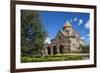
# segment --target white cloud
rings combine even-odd
[[[90,37],[90,34],[87,34],[86,37]]]
[[[83,36],[79,39],[85,40],[85,37]]]
[[[88,29],[90,28],[90,22],[89,19],[85,25],[85,28]]]
[[[77,21],[79,19],[77,17],[73,19],[73,21]]]
[[[77,21],[79,26],[80,25],[84,22],[83,21],[82,19],[78,19],[76,16],[73,20],[73,21]],[[72,20],[73,19],[69,20],[72,21]]]
[[[80,19],[79,18],[78,25],[80,25],[84,22],[82,21],[84,20]]]
[[[46,38],[46,41],[45,39],[44,43],[51,44],[51,42],[50,38]]]

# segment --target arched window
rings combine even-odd
[[[69,35],[69,30],[66,30],[67,35]]]
[[[61,36],[58,36],[58,39],[61,40]]]

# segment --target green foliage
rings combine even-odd
[[[89,53],[89,45],[83,46],[81,44],[80,49],[81,47],[81,53]]]
[[[47,35],[47,34],[42,23],[40,21],[39,16],[39,12],[38,11],[28,10],[21,10],[21,55],[24,56],[30,55],[28,56],[35,54],[41,54],[41,50],[42,50],[44,45],[44,41]]]
[[[47,55],[49,56],[41,57],[29,57],[31,56],[27,57],[23,57],[21,58],[21,62],[25,62],[23,63],[28,62],[42,62],[55,61],[63,61],[76,60],[81,60],[81,56],[77,55]]]

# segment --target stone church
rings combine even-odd
[[[59,30],[56,35],[54,39],[52,39],[50,44],[46,43],[45,43],[43,51],[44,56],[45,55],[49,55],[52,54],[50,55],[55,54],[59,54],[74,53],[79,53],[80,51],[80,46],[81,44],[85,44],[85,42],[84,41],[80,39],[80,36],[78,32],[74,30],[70,22],[68,21],[66,21],[62,28],[62,29]]]

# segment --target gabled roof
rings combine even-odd
[[[68,36],[66,32],[61,30],[60,31],[64,36]]]
[[[70,36],[65,32],[66,31],[60,30],[61,34],[65,36]],[[69,35],[72,36],[73,36],[78,33],[74,31],[73,30],[73,34]]]
[[[68,21],[66,21],[63,27],[72,27],[71,23]]]
[[[62,34],[64,36],[68,36],[65,31],[59,30],[58,33],[57,33],[55,38],[59,35],[57,34]]]

